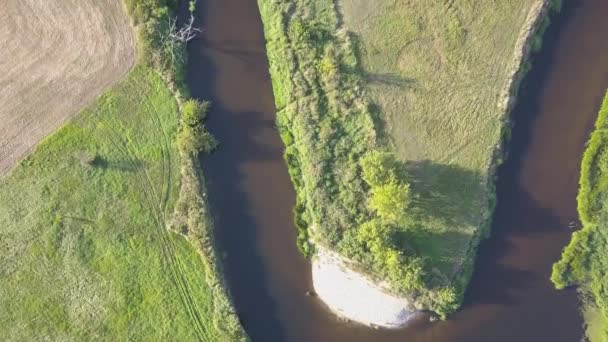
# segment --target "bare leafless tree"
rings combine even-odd
[[[195,38],[197,34],[201,33],[202,31],[201,29],[194,26],[194,17],[192,13],[190,15],[189,21],[182,26],[181,28],[177,29],[177,20],[175,17],[172,21],[170,18],[169,24],[170,28],[169,33],[169,38],[172,40],[184,43],[188,42]]]
[[[203,31],[194,25],[195,19],[191,10],[189,20],[178,29],[177,18],[169,18],[168,24],[169,30],[165,33],[161,34],[161,41],[163,48],[168,48],[169,51],[173,60],[178,59],[183,62],[183,56],[180,54],[176,54],[177,49],[180,44],[185,44],[193,39]]]

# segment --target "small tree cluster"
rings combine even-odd
[[[422,289],[424,282],[424,260],[414,255],[408,255],[394,242],[396,233],[406,221],[408,207],[410,203],[410,188],[402,172],[403,166],[395,158],[393,154],[380,151],[372,151],[364,156],[360,161],[362,177],[370,188],[371,195],[368,206],[377,216],[360,225],[356,238],[358,243],[366,248],[372,255],[373,267],[397,288],[403,291],[416,291]]]
[[[188,154],[198,154],[204,152],[210,152],[217,146],[217,142],[204,126],[204,122],[209,105],[209,102],[202,102],[194,99],[190,99],[183,103],[181,125],[177,141],[180,152]]]
[[[411,201],[410,197],[410,187],[406,180],[404,175],[399,173],[403,168],[391,153],[379,151],[372,151],[363,157],[360,162],[362,170],[362,177],[370,187],[371,195],[369,202],[369,206],[378,216],[382,220],[392,224],[401,224],[405,221],[407,217],[406,213]]]

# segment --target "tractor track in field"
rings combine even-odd
[[[186,311],[194,324],[194,330],[198,339],[202,341],[213,341],[213,337],[203,323],[201,315],[192,295],[192,290],[183,270],[182,263],[176,255],[176,249],[167,229],[166,207],[171,187],[171,170],[173,165],[169,140],[164,129],[157,109],[152,104],[147,94],[134,108],[139,107],[150,116],[151,123],[155,126],[160,139],[161,159],[160,172],[161,182],[155,182],[145,167],[138,163],[137,148],[137,141],[129,142],[116,128],[116,123],[101,121],[104,134],[111,142],[125,157],[137,176],[146,206],[150,209],[156,223],[154,233],[158,240],[158,245],[170,271],[172,280],[179,291],[180,298]],[[153,184],[160,184],[160,192]],[[127,86],[133,86],[130,79]]]

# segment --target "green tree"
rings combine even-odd
[[[396,171],[397,167],[397,161],[392,153],[375,150],[366,154],[360,161],[360,165],[362,169],[362,177],[371,187],[375,187],[397,181],[397,175]]]
[[[391,249],[385,252],[386,258],[386,265],[388,272],[388,277],[393,284],[397,284],[398,288],[408,291],[422,289],[424,282],[424,264],[422,259],[418,257],[408,256],[394,249]]]
[[[375,257],[380,256],[379,259],[384,259],[383,253],[391,244],[392,229],[378,220],[372,220],[366,222],[361,225],[357,233],[357,240],[361,243],[367,246],[370,251]]]
[[[382,220],[395,224],[402,223],[406,217],[406,211],[411,201],[410,196],[410,186],[406,183],[398,183],[394,181],[389,183],[371,188],[371,197],[369,203],[370,208],[375,211]]]

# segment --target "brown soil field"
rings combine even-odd
[[[4,175],[13,166],[30,152],[40,140],[51,133],[77,112],[97,98],[101,93],[130,70],[135,63],[136,49],[134,32],[121,0],[57,0],[49,1],[27,0],[1,0],[0,5],[0,176]]]

